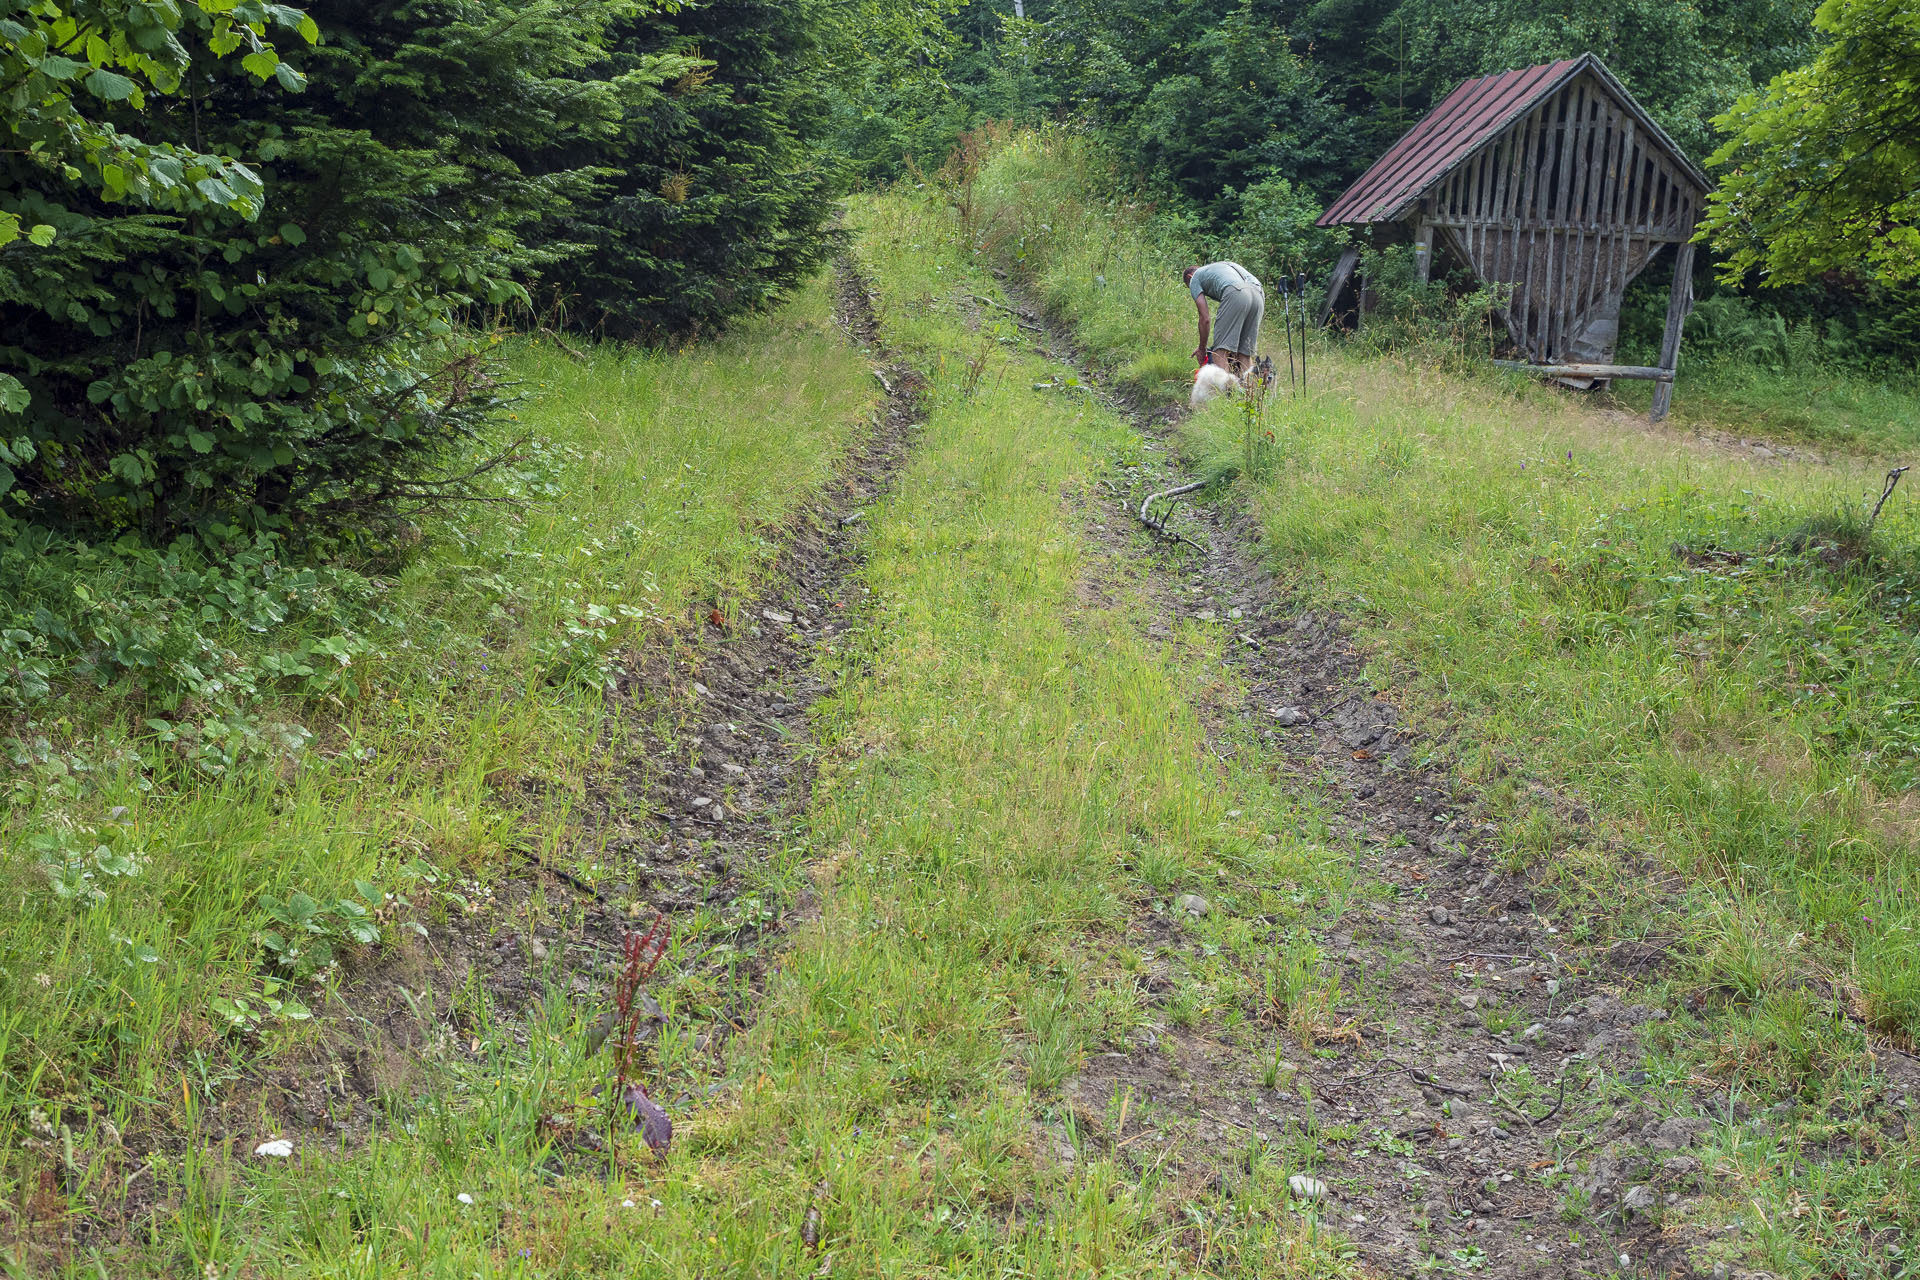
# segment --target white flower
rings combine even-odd
[[[294,1148],[293,1141],[286,1139],[273,1139],[260,1143],[255,1149],[254,1154],[261,1157],[280,1158],[288,1158],[293,1154]]]
[[[622,1207],[633,1208],[631,1207],[636,1207],[635,1202],[631,1199],[626,1199],[622,1201]]]
[[[461,1192],[456,1197],[457,1201],[464,1205],[472,1205],[475,1203],[474,1199],[469,1193]]]

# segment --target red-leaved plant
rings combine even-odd
[[[623,939],[623,963],[614,988],[614,1025],[617,1032],[615,1106],[628,1108],[648,1147],[658,1155],[664,1155],[672,1140],[672,1124],[664,1109],[647,1096],[635,1073],[640,1024],[648,1011],[642,988],[666,953],[671,930],[670,921],[658,911],[646,932],[628,932]]]

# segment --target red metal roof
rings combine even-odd
[[[1464,81],[1365,172],[1316,222],[1322,227],[1398,220],[1426,190],[1583,70],[1590,68],[1705,191],[1707,180],[1593,53],[1574,58]]]

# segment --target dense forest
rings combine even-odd
[[[1913,291],[1913,15],[1880,0],[1786,0],[1606,0],[1568,10],[1542,1],[1159,0],[935,0],[505,3],[494,0],[357,0],[303,10],[256,1],[10,3],[0,24],[9,92],[0,215],[0,521],[160,538],[344,526],[463,489],[473,465],[453,457],[502,403],[485,351],[502,326],[654,342],[703,335],[782,296],[833,251],[835,199],[852,187],[936,170],[963,132],[985,121],[1053,122],[1092,133],[1113,157],[1113,182],[1161,206],[1173,224],[1264,269],[1324,267],[1339,244],[1313,217],[1394,138],[1464,76],[1597,51],[1694,158],[1730,176],[1714,216],[1718,251],[1700,258],[1705,343],[1775,355],[1791,324],[1828,359],[1909,372],[1920,349],[1920,294]],[[1651,295],[1628,304],[1627,328],[1653,326],[1660,303]],[[1860,127],[1846,122],[1868,84],[1880,85]],[[1803,161],[1823,146],[1817,183]]]

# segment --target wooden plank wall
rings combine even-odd
[[[1617,303],[1626,286],[1664,246],[1688,241],[1699,218],[1700,193],[1678,164],[1639,131],[1636,118],[1592,75],[1579,75],[1455,169],[1428,195],[1422,215],[1483,281],[1508,286],[1512,295],[1504,316],[1514,342],[1533,363],[1557,363],[1591,319]]]

